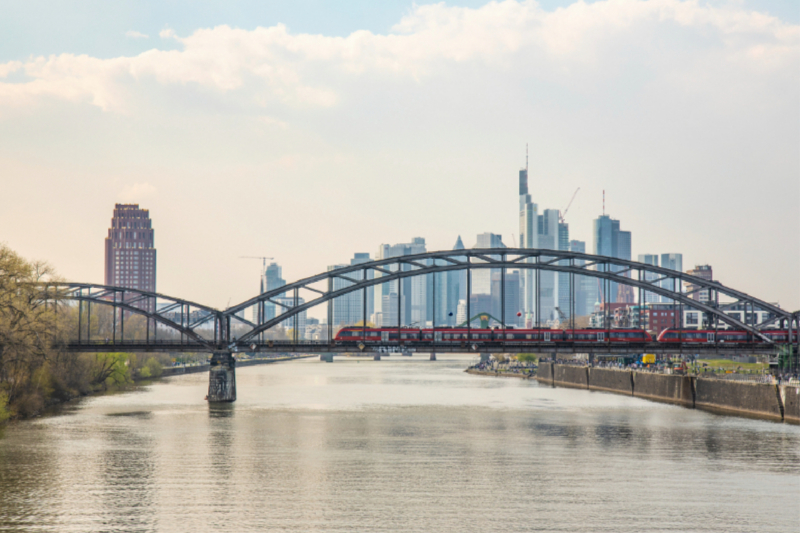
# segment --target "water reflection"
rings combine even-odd
[[[307,361],[238,370],[239,400],[236,404],[210,404],[200,400],[208,383],[203,375],[187,375],[154,385],[143,393],[93,398],[71,414],[17,425],[6,431],[0,446],[0,530],[84,531],[459,531],[664,531],[791,531],[800,519],[796,503],[800,490],[800,428],[709,414],[627,397],[537,386],[530,382],[481,378],[461,373],[466,361],[418,362],[404,358],[398,361],[321,364]]]

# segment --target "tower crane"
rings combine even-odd
[[[573,194],[566,208],[564,209],[563,214],[559,210],[559,218],[561,223],[565,223],[565,217],[578,192],[581,188],[579,186]]]
[[[263,294],[265,287],[263,286],[264,282],[263,277],[266,270],[266,261],[275,259],[273,257],[255,256],[240,256],[240,258],[251,259],[261,259],[262,261],[261,291]]]

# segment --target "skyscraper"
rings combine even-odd
[[[700,287],[687,282],[686,286],[687,292],[692,293],[688,296],[696,301],[705,302],[709,302],[711,298],[710,289],[700,289]],[[709,265],[698,265],[693,269],[689,270],[685,273],[709,281],[713,280],[713,268]]]
[[[659,257],[655,254],[641,254],[637,256],[639,262],[655,266],[659,266]],[[647,291],[643,291],[642,303],[655,303],[660,301],[659,295]],[[651,281],[658,278],[657,274],[646,271],[644,281]]]
[[[139,208],[139,204],[116,204],[105,244],[105,285],[135,289],[151,292],[156,292],[156,250],[154,246],[154,234],[148,210]],[[148,299],[135,306],[150,312],[155,312],[155,299]]]
[[[556,318],[555,308],[558,304],[558,283],[556,271],[540,270],[539,277],[538,298],[539,314],[538,323],[544,325],[546,321]],[[538,215],[538,248],[555,250],[559,250],[559,210],[545,209],[542,215]],[[543,256],[543,260],[547,260],[548,256]]]
[[[576,316],[587,316],[593,313],[595,304],[598,298],[597,289],[597,278],[586,276],[575,276],[575,312]],[[570,251],[582,253],[586,253],[586,242],[573,239],[570,243]],[[583,266],[585,263],[584,259],[575,261],[576,266]]]
[[[413,276],[378,285],[374,293],[374,312],[385,314],[382,308],[384,301],[383,297],[392,293],[398,294],[402,325],[407,325],[418,322],[424,324],[429,318],[427,285],[429,281],[427,276]],[[392,245],[384,244],[379,247],[376,259],[384,259],[426,252],[425,239],[421,237],[414,237],[411,243],[403,243]],[[402,265],[402,271],[411,270],[411,265]],[[392,264],[389,269],[396,270],[397,266]]]
[[[594,254],[627,260],[631,259],[632,236],[630,231],[620,231],[620,220],[612,219],[607,215],[603,214],[594,221]],[[619,296],[624,295],[623,301],[633,303],[632,291],[629,286],[620,291],[618,282],[608,282],[607,288],[608,302],[612,303],[620,300]],[[622,267],[611,267],[610,271],[621,271]],[[602,270],[606,266],[598,264],[597,268]]]
[[[526,146],[526,168],[519,170],[519,222],[520,248],[527,249],[538,248],[538,205],[532,202],[528,187],[528,163]],[[524,310],[524,323],[531,323],[535,320],[532,315],[535,308],[535,297],[536,291],[534,269],[523,269],[521,286],[522,294],[522,306]]]
[[[678,253],[671,253],[667,254],[661,254],[661,267],[681,272],[683,271],[682,262],[682,254]],[[681,289],[680,283],[672,279],[665,279],[660,282],[661,287],[671,291],[679,292]],[[665,296],[661,296],[661,303],[674,303],[674,300]]]
[[[459,302],[466,299],[466,276],[467,274],[465,270],[453,270],[445,273],[447,286],[446,293],[441,301],[446,303],[440,315],[437,315],[437,324],[450,325],[456,325]],[[465,248],[460,236],[459,236],[452,250],[464,250]],[[461,258],[456,257],[457,260]]]
[[[472,294],[491,294],[492,286],[491,280],[494,273],[499,272],[499,269],[472,269],[471,290]],[[487,233],[478,234],[475,248],[479,249],[500,248],[505,248],[501,235],[485,232]],[[499,256],[493,257],[499,259]]]
[[[263,278],[261,283],[262,291],[267,292],[285,286],[286,282],[282,277],[282,269],[277,263],[273,262],[268,265],[263,274]],[[275,303],[267,301],[264,305],[264,320],[270,320],[283,313]],[[281,293],[275,298],[281,298],[285,296],[285,293]]]
[[[366,316],[364,313],[364,294],[359,290],[348,293],[333,300],[333,323],[335,327],[351,325],[361,322],[365,316],[369,320],[373,313],[374,302],[373,287],[366,289]],[[349,265],[356,265],[370,261],[369,253],[355,253]],[[353,285],[352,282],[339,278],[333,278],[333,290],[338,290]],[[346,277],[357,280],[363,279],[364,271],[352,271]],[[329,266],[328,271],[349,266],[341,264]],[[372,270],[366,274],[368,279],[372,279]]]
[[[522,318],[517,316],[517,313],[521,311],[519,298],[521,293],[519,288],[520,280],[520,274],[517,270],[510,272],[506,272],[505,279],[505,321],[507,326],[519,326]],[[498,271],[492,273],[491,306],[491,313],[497,320],[502,321],[503,298],[501,289],[502,281],[502,272]]]
[[[571,304],[570,275],[567,273],[559,272],[557,275],[557,303],[560,310],[568,317],[570,316]],[[558,222],[558,250],[565,251],[570,251],[569,226],[566,222]],[[561,266],[569,266],[569,261],[560,261]]]

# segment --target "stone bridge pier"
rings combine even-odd
[[[210,364],[209,375],[209,385],[207,399],[210,402],[235,402],[236,400],[235,360],[231,352],[215,352],[212,356]]]

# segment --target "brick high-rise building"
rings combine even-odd
[[[116,204],[112,220],[105,243],[105,285],[122,287],[152,292],[156,292],[156,251],[154,247],[154,235],[148,210],[139,208],[139,204]],[[154,300],[148,300],[149,311],[154,312]]]
[[[709,289],[704,289],[700,290],[698,286],[690,283],[686,283],[687,292],[691,292],[690,298],[702,302],[708,302],[711,298]],[[686,272],[687,274],[698,277],[705,280],[713,281],[713,268],[709,265],[697,265],[695,268]]]

